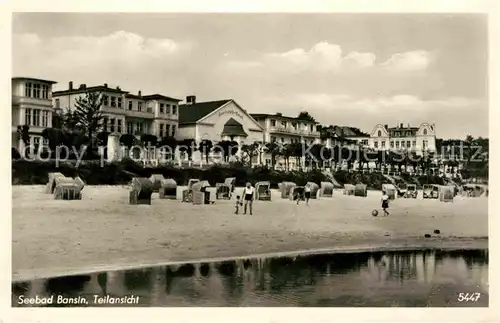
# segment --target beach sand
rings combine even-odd
[[[171,262],[288,252],[315,249],[350,250],[367,250],[413,248],[488,248],[488,198],[456,198],[453,203],[445,203],[434,200],[412,199],[397,199],[390,204],[390,217],[371,216],[373,208],[380,210],[380,192],[369,190],[367,198],[342,195],[341,191],[335,191],[333,197],[311,200],[309,207],[303,203],[297,205],[286,199],[281,199],[279,191],[272,191],[272,202],[258,201],[254,202],[254,215],[234,215],[234,200],[219,200],[214,205],[195,205],[179,202],[182,188],[178,188],[178,200],[159,200],[157,193],[153,194],[152,205],[128,205],[128,188],[124,186],[86,186],[83,191],[83,199],[78,201],[54,200],[51,195],[43,193],[44,186],[14,186],[12,216],[12,280],[21,280],[125,267],[129,268]],[[438,235],[432,235],[434,228],[442,232]],[[432,234],[430,239],[423,238],[426,233]]]

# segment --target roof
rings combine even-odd
[[[410,132],[410,135],[414,137],[419,129],[418,127],[392,127],[387,129],[388,132],[390,137],[394,137],[395,135],[395,133],[403,132],[404,133]]]
[[[334,128],[328,130],[336,134],[337,136],[342,137],[369,137],[369,134],[364,133],[358,129],[353,127],[343,126],[334,126]]]
[[[184,124],[196,123],[196,122],[212,112],[233,100],[229,99],[225,99],[227,100],[210,101],[191,104],[185,104],[179,105],[179,125]]]
[[[82,88],[75,88],[71,90],[70,89],[61,91],[56,91],[52,93],[52,96],[59,96],[63,95],[74,94],[99,91],[97,92],[111,92],[115,93],[128,94],[129,92],[121,90],[121,89],[112,88],[102,85],[97,85],[99,86],[94,86]]]
[[[36,78],[28,77],[12,77],[12,80],[28,80],[41,82],[53,84],[56,84],[57,82],[49,80]]]
[[[145,100],[143,96],[141,96],[133,94],[128,93],[124,96],[127,98],[140,99]]]
[[[166,96],[159,94],[153,94],[149,95],[143,96],[144,99],[149,100],[165,100],[176,101],[178,102],[183,101],[182,100]]]
[[[299,121],[317,124],[319,124],[318,122],[306,120],[296,117],[292,117],[275,114],[250,114],[253,118],[257,120],[260,119],[274,118],[286,120],[295,121],[295,122]]]
[[[242,125],[237,121],[233,118],[230,118],[224,125],[223,130],[221,134],[223,136],[238,136],[247,137],[248,135],[244,130]]]

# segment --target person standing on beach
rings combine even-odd
[[[309,200],[311,196],[311,188],[309,184],[306,184],[305,188],[304,189],[304,195],[306,203],[307,206],[309,204]]]
[[[389,208],[389,197],[384,190],[383,192],[382,190],[382,196],[381,200],[382,204],[382,208],[384,212],[384,216],[388,216],[389,214],[390,213],[386,210]]]
[[[242,214],[246,214],[247,210],[247,205],[249,208],[250,215],[253,215],[252,210],[252,206],[255,193],[255,191],[250,182],[247,182],[243,192],[244,204],[244,213]]]

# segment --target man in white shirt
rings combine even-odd
[[[252,206],[255,194],[255,190],[252,186],[250,182],[247,182],[242,195],[242,199],[244,199],[244,213],[242,214],[246,214],[247,210],[247,205],[249,208],[250,215],[252,215]]]

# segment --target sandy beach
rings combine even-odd
[[[234,200],[220,200],[214,205],[195,205],[179,202],[182,188],[178,188],[179,200],[160,200],[157,193],[153,194],[152,205],[128,205],[128,188],[124,186],[86,186],[81,201],[54,200],[51,195],[43,193],[44,186],[14,186],[12,216],[12,280],[21,280],[124,267],[129,268],[171,262],[178,262],[212,258],[241,257],[251,255],[321,249],[352,251],[363,250],[418,248],[488,248],[488,198],[456,198],[453,203],[445,203],[434,200],[412,199],[398,199],[391,204],[389,217],[372,217],[371,210],[379,208],[380,192],[370,191],[367,198],[342,195],[341,191],[335,191],[333,197],[312,200],[310,205],[297,205],[286,199],[281,199],[278,191],[273,191],[273,202],[259,201],[254,202],[254,215],[234,215]],[[442,232],[425,239],[423,234],[432,234],[435,228]]]

